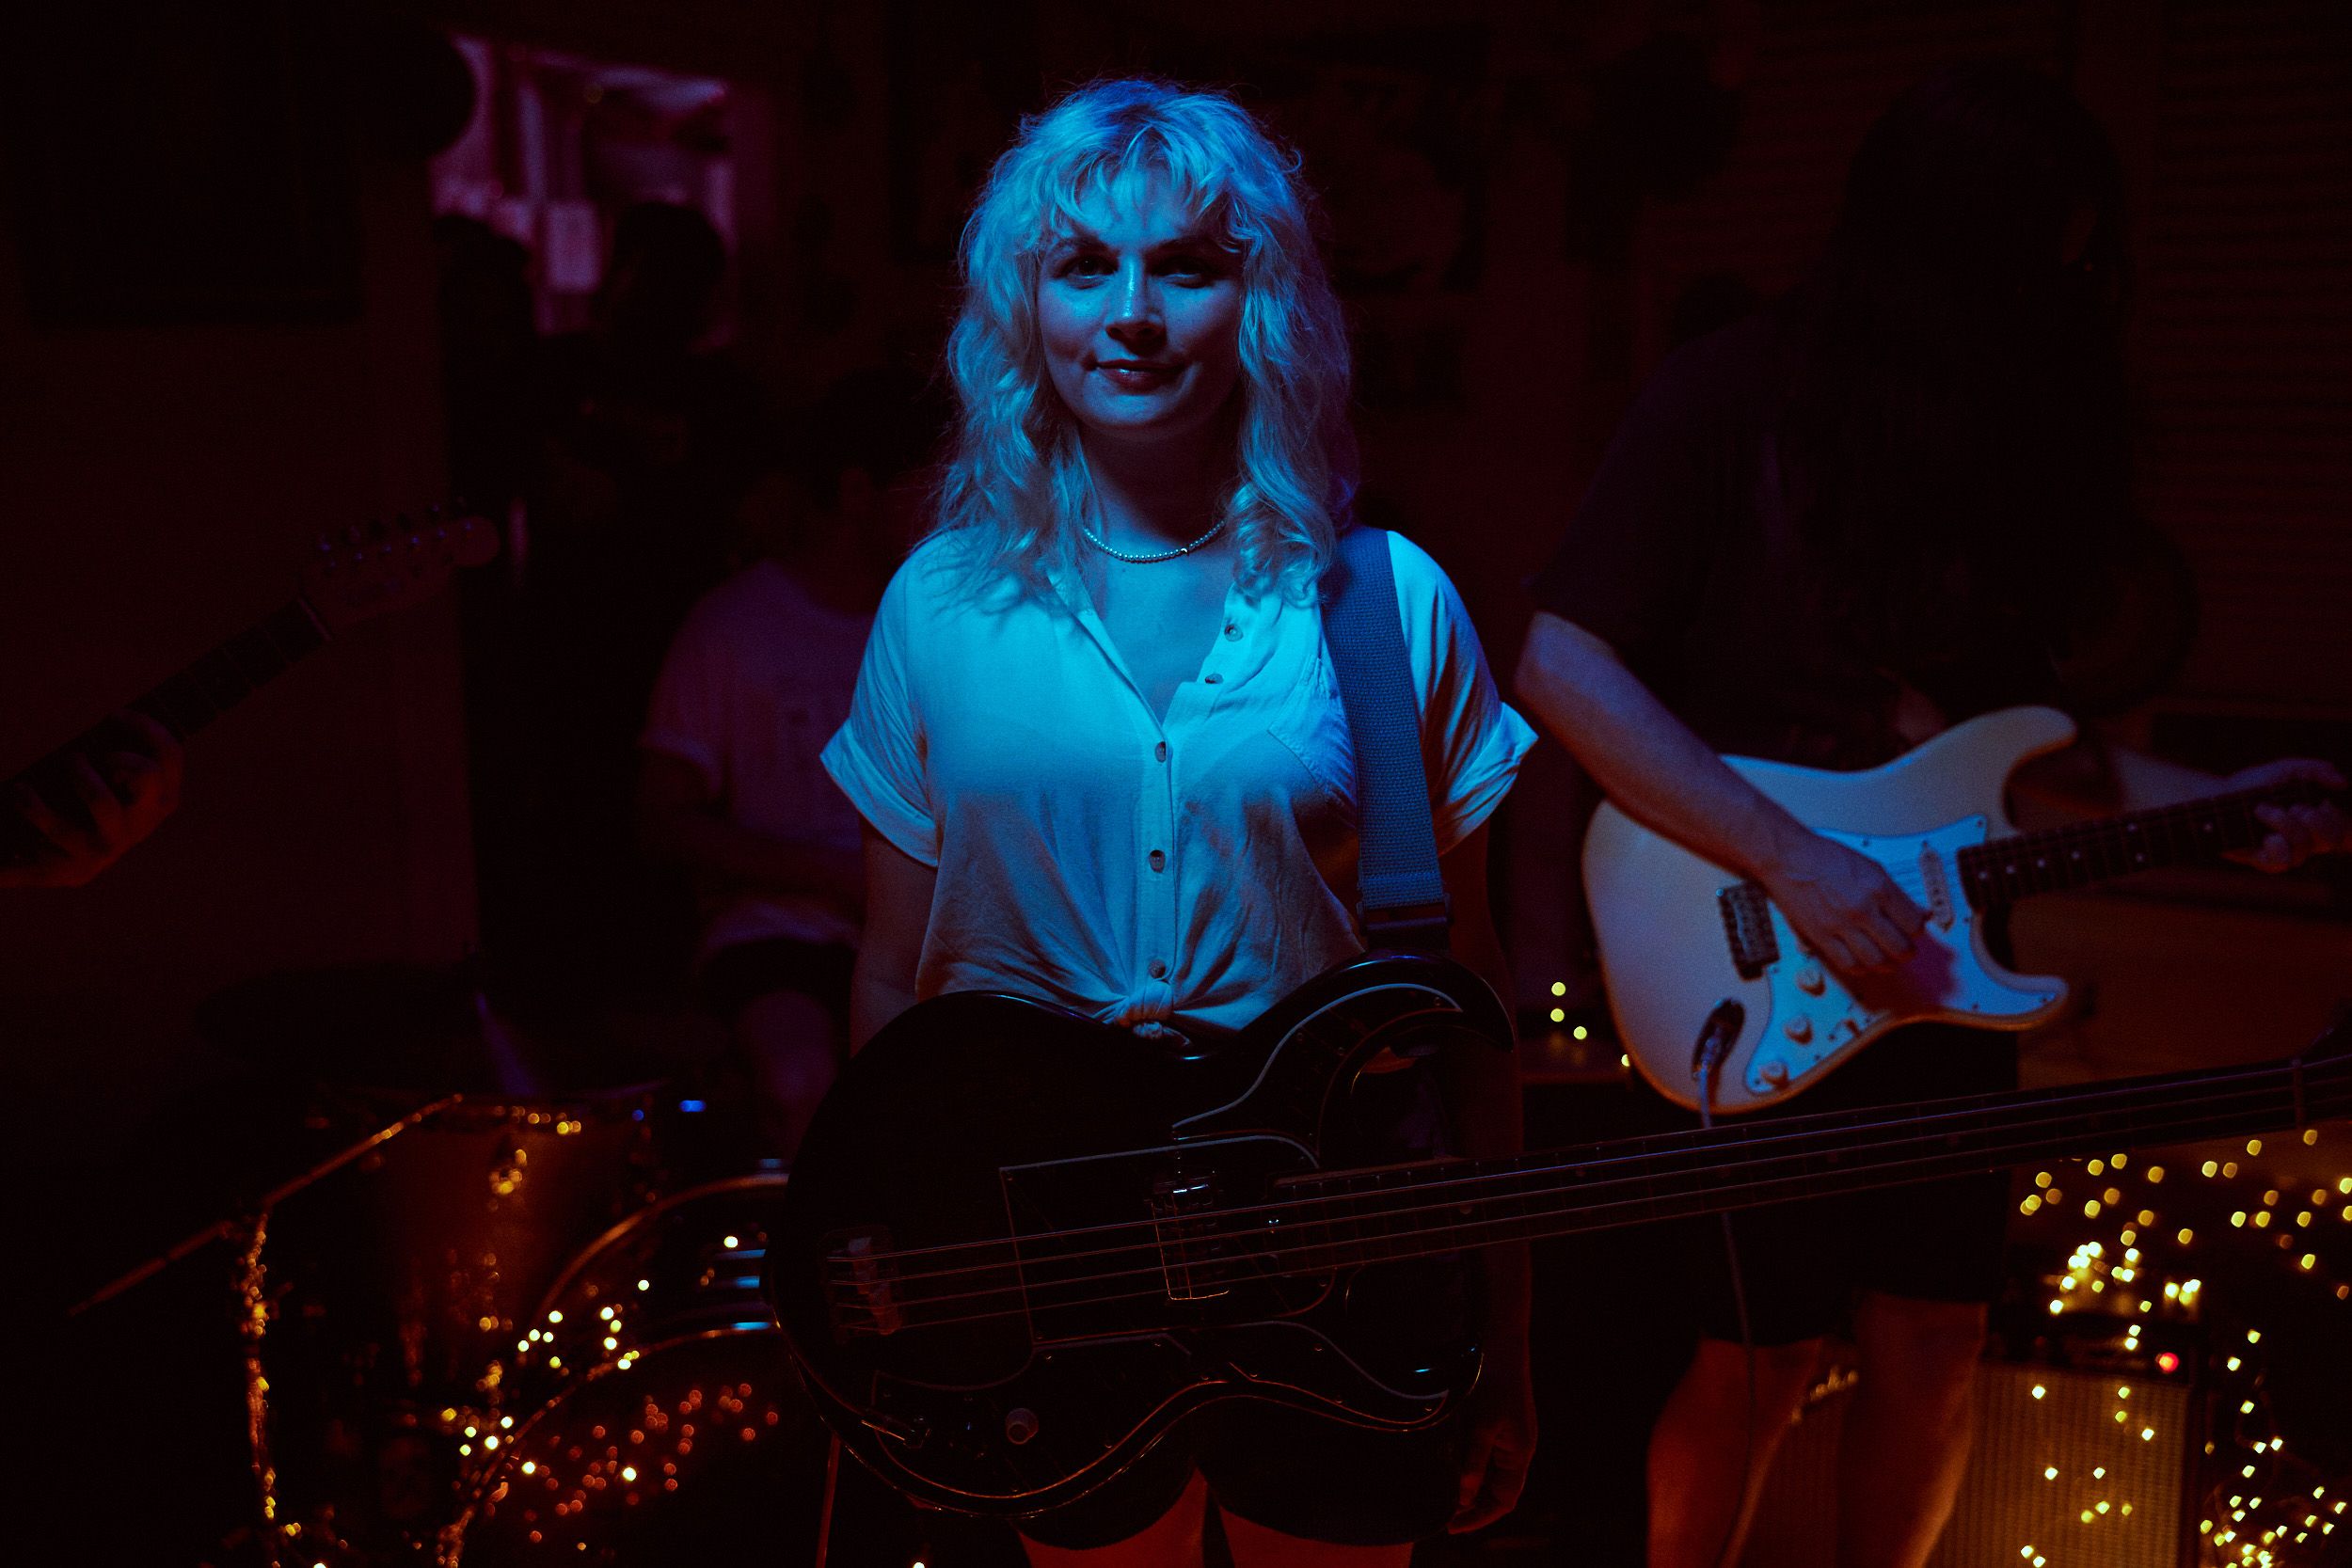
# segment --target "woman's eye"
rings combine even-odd
[[[1198,282],[1210,280],[1219,275],[1219,270],[1214,262],[1205,257],[1194,255],[1179,255],[1168,259],[1162,263],[1161,270],[1165,276],[1182,280]]]
[[[1109,259],[1101,255],[1081,253],[1065,261],[1060,270],[1063,277],[1098,277],[1108,276],[1112,270]]]

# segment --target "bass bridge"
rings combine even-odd
[[[1230,1287],[1217,1281],[1211,1264],[1220,1251],[1214,1220],[1205,1217],[1213,1206],[1213,1185],[1209,1178],[1174,1177],[1156,1182],[1149,1204],[1168,1299],[1186,1302],[1209,1300],[1226,1294]]]

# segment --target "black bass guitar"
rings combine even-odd
[[[1508,1048],[1504,1012],[1484,982],[1442,958],[1371,954],[1327,972],[1233,1037],[1168,1051],[1059,1008],[991,993],[948,994],[912,1007],[853,1059],[824,1102],[800,1152],[769,1247],[767,1291],[819,1408],[850,1452],[919,1501],[971,1513],[1018,1517],[1069,1502],[1119,1474],[1185,1412],[1222,1397],[1264,1398],[1365,1427],[1409,1430],[1443,1419],[1472,1389],[1480,1364],[1460,1257],[1469,1248],[2146,1145],[2244,1133],[2352,1115],[2352,1060],[2342,1023],[2293,1061],[1920,1104],[1899,1115],[1843,1112],[1500,1158],[1384,1160],[1423,1103],[1407,1090],[1435,1052]]]

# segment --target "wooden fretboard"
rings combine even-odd
[[[1971,903],[1980,908],[2017,900],[2029,895],[2081,887],[2140,871],[2217,859],[2226,853],[2257,847],[2272,831],[2254,813],[2257,805],[2309,803],[2324,799],[2326,793],[2307,784],[2241,791],[2136,813],[2011,836],[1962,849],[1956,858],[1963,885]]]

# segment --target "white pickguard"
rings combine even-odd
[[[1967,721],[1880,768],[1842,774],[1730,756],[1725,763],[1808,827],[1873,857],[1931,917],[1913,958],[1899,970],[1848,983],[1806,954],[1788,921],[1755,890],[1747,910],[1769,916],[1772,955],[1727,934],[1724,890],[1744,885],[1740,874],[1701,858],[1607,804],[1597,814],[1584,845],[1585,886],[1619,1037],[1635,1065],[1661,1092],[1689,1107],[1697,1103],[1692,1048],[1722,1003],[1738,1002],[1743,1024],[1714,1082],[1715,1109],[1730,1115],[1787,1100],[1879,1037],[1905,1022],[1940,1019],[1991,1028],[2025,1029],[2061,1008],[2067,990],[2058,979],[2011,974],[1985,952],[1976,911],[1963,895],[1952,857],[1964,847],[2013,833],[2001,803],[2007,777],[2022,760],[2071,742],[2074,724],[2055,709],[2019,707]]]
[[[1902,1023],[1931,1018],[1951,1018],[1993,1027],[2029,1028],[2060,1007],[2065,998],[2064,986],[2009,978],[1988,964],[1978,930],[1978,914],[1959,895],[1954,852],[1990,837],[1986,819],[1979,815],[1927,833],[1887,836],[1817,830],[1876,861],[1930,917],[1904,966],[1851,986],[1810,954],[1777,907],[1770,911],[1781,958],[1766,967],[1767,1011],[1741,1061],[1729,1063],[1750,1095],[1773,1098],[1836,1057]]]

